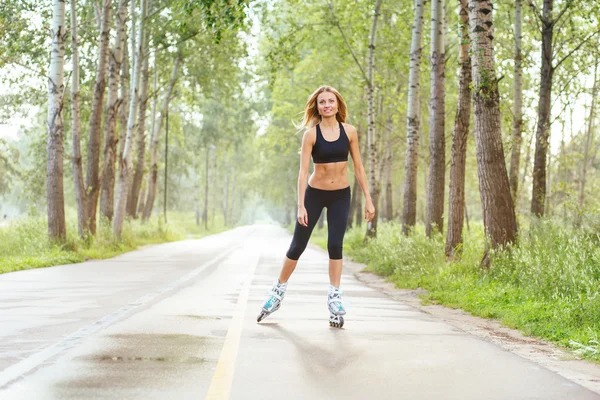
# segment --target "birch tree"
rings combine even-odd
[[[520,156],[522,139],[523,121],[522,103],[523,89],[522,76],[523,78],[522,65],[522,0],[515,0],[515,20],[514,25],[515,43],[514,66],[514,96],[513,105],[514,109],[513,114],[512,144],[509,179],[513,201],[517,204],[518,182],[519,176]]]
[[[452,159],[450,172],[449,208],[448,229],[445,250],[446,256],[450,259],[454,258],[457,247],[463,242],[462,237],[465,209],[465,175],[467,142],[471,109],[471,83],[472,79],[471,60],[469,53],[469,23],[468,0],[459,0],[459,36],[460,40],[459,55],[459,92],[458,105],[455,120],[452,145]]]
[[[100,32],[98,42],[99,42],[97,67],[92,100],[89,130],[88,149],[86,177],[86,190],[88,197],[88,208],[89,228],[93,235],[96,231],[96,215],[97,205],[100,189],[100,152],[102,108],[104,105],[104,99],[106,84],[108,53],[111,22],[111,16],[112,0],[103,0]]]
[[[80,100],[79,55],[77,25],[76,2],[71,0],[71,31],[72,67],[73,65],[71,90],[72,136],[73,155],[72,160],[73,175],[78,217],[78,233],[80,237],[85,237],[89,231],[87,213],[87,196],[85,190],[85,185],[83,175],[82,157],[80,140],[81,136],[80,105]]]
[[[367,143],[369,154],[368,160],[370,192],[373,204],[377,207],[379,203],[380,187],[380,178],[377,173],[379,160],[378,159],[377,144],[375,138],[375,118],[374,81],[375,59],[375,49],[377,26],[382,0],[377,0],[375,7],[369,41],[368,66],[367,99],[368,103],[367,132]],[[376,210],[374,218],[367,225],[366,237],[376,237],[378,220],[380,212]]]
[[[581,209],[583,209],[585,198],[585,191],[587,175],[587,171],[590,163],[589,156],[590,158],[590,151],[593,147],[594,128],[595,128],[594,124],[596,115],[596,98],[598,94],[598,63],[599,59],[597,54],[594,70],[594,82],[593,84],[590,108],[583,148],[583,157],[579,193],[579,205]]]
[[[479,182],[485,232],[490,238],[492,247],[508,244],[515,241],[517,230],[515,214],[504,157],[500,126],[501,120],[499,102],[498,80],[495,74],[493,41],[494,31],[492,16],[493,5],[491,0],[469,0],[470,22],[470,39],[472,51],[473,102],[474,106],[475,136]],[[483,263],[487,264],[489,260],[486,252]]]
[[[116,133],[117,121],[119,117],[119,108],[123,106],[122,101],[119,97],[119,85],[121,78],[119,74],[122,68],[126,31],[126,23],[128,12],[128,4],[129,0],[120,0],[116,17],[116,30],[113,48],[109,55],[109,66],[108,91],[106,112],[104,128],[104,162],[100,206],[101,215],[111,221],[113,217],[114,205],[115,164],[117,156],[117,138]]]
[[[137,126],[138,100],[139,96],[141,65],[142,61],[145,37],[148,0],[141,0],[141,9],[138,36],[136,43],[136,52],[131,86],[129,112],[127,131],[123,156],[119,161],[120,165],[113,224],[113,235],[120,240],[125,216],[127,198],[131,185],[133,165],[133,143]]]
[[[589,34],[583,38],[577,38],[579,30],[571,29],[568,42],[574,38],[579,41],[561,58],[555,62],[554,35],[569,24],[560,22],[565,18],[570,19],[569,12],[576,2],[566,1],[560,11],[554,16],[553,12],[554,0],[544,0],[541,13],[533,0],[527,0],[533,12],[542,36],[541,57],[541,74],[537,120],[535,149],[533,173],[533,182],[531,206],[531,212],[536,216],[543,216],[545,212],[544,208],[547,189],[547,155],[549,143],[552,85],[553,87],[553,78],[560,65],[577,51],[587,42],[599,32],[598,30]],[[562,40],[557,47],[559,51],[565,48],[565,44]],[[594,6],[594,2],[581,4],[581,8],[588,6]],[[585,15],[586,19],[590,17]]]
[[[173,67],[168,85],[163,97],[160,116],[157,119],[155,128],[152,135],[152,140],[150,146],[150,170],[147,187],[147,196],[143,216],[143,220],[148,220],[150,217],[154,203],[156,192],[158,172],[158,157],[160,133],[162,126],[162,122],[166,114],[170,102],[177,78],[179,66],[181,62],[181,54],[176,54]]]
[[[430,238],[434,228],[441,233],[443,226],[443,221],[445,178],[445,142],[444,81],[445,59],[444,28],[444,4],[442,0],[432,0],[431,7],[431,60],[430,111],[429,115],[430,125],[429,141],[430,151],[429,178],[427,194],[426,219],[426,234]]]
[[[422,34],[424,19],[423,17],[426,0],[415,0],[415,11],[412,32],[411,48],[409,70],[408,106],[407,119],[407,145],[405,161],[405,183],[404,194],[403,223],[402,230],[405,235],[407,235],[416,222],[417,196],[417,177],[419,158],[420,124],[420,71],[422,51]]]
[[[145,165],[145,154],[146,146],[145,142],[146,130],[146,116],[148,101],[149,77],[149,60],[148,45],[146,40],[143,52],[142,78],[138,128],[137,137],[137,162],[135,167],[135,171],[127,204],[127,215],[136,218],[136,214]]]
[[[48,103],[47,126],[48,131],[47,146],[47,158],[46,179],[48,230],[50,240],[56,240],[63,241],[66,237],[66,227],[64,207],[63,172],[63,144],[64,126],[62,110],[63,106],[63,94],[64,90],[63,81],[65,45],[65,0],[54,0],[51,32],[52,36],[50,65],[48,79]]]

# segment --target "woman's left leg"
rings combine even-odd
[[[330,284],[335,287],[339,287],[341,278],[343,257],[343,241],[347,225],[350,203],[350,189],[349,187],[340,191],[332,202],[327,205],[328,237],[329,269]]]
[[[343,249],[343,240],[347,224],[351,198],[350,187],[332,193],[331,202],[327,205],[328,235],[329,268],[330,284],[328,290],[327,302],[330,313],[329,324],[333,327],[343,327],[344,323],[343,315],[345,315],[346,311],[342,300],[340,286],[342,269]]]

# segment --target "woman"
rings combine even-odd
[[[295,268],[299,258],[307,246],[311,233],[321,214],[323,208],[327,206],[329,267],[330,284],[328,291],[328,306],[330,313],[330,326],[342,327],[344,322],[343,316],[346,312],[341,299],[340,283],[342,270],[342,247],[349,213],[351,192],[347,176],[348,153],[352,156],[355,175],[366,198],[365,219],[369,222],[374,218],[375,210],[368,188],[365,170],[361,161],[357,131],[352,125],[346,124],[347,109],[343,99],[337,90],[329,86],[322,86],[310,95],[304,109],[304,117],[302,125],[307,128],[302,138],[301,159],[298,181],[298,209],[297,220],[292,241],[287,253],[279,278],[275,283],[257,319],[258,322],[279,308],[286,292],[288,280]],[[315,172],[308,178],[310,158],[312,154]]]

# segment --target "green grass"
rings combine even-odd
[[[344,252],[355,260],[366,264],[368,270],[387,277],[401,288],[422,288],[427,290],[424,301],[462,309],[481,317],[498,319],[507,326],[521,330],[526,334],[545,339],[571,349],[588,359],[600,360],[600,348],[597,341],[600,331],[600,240],[596,224],[575,229],[560,221],[545,220],[532,223],[522,222],[519,244],[509,251],[492,253],[490,269],[481,269],[480,262],[484,248],[483,226],[472,226],[471,232],[466,232],[461,260],[446,263],[444,252],[444,237],[440,234],[431,239],[425,238],[424,227],[418,225],[409,237],[401,235],[401,226],[396,223],[380,224],[378,236],[367,245],[363,245],[364,227],[349,230],[345,236]],[[311,240],[326,249],[327,230],[315,230]]]
[[[194,215],[173,212],[168,214],[168,223],[165,223],[163,217],[154,217],[144,225],[138,220],[127,220],[124,225],[121,241],[117,241],[113,235],[111,226],[105,221],[99,222],[96,236],[85,240],[80,238],[77,233],[76,221],[73,215],[69,216],[67,220],[67,238],[65,242],[59,245],[48,242],[47,225],[45,217],[26,217],[13,221],[10,225],[0,228],[0,273],[81,262],[87,259],[101,259],[110,258],[146,245],[175,241],[187,238],[196,238],[226,230],[222,220],[216,219],[209,225],[209,230],[204,230],[203,226],[196,226]]]

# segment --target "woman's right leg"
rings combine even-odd
[[[324,206],[322,196],[319,196],[319,190],[308,186],[305,193],[305,206],[308,216],[308,226],[303,226],[297,220],[295,227],[294,234],[280,273],[279,282],[283,283],[287,282],[294,270],[301,255],[304,251],[307,245],[312,232],[319,219]]]

